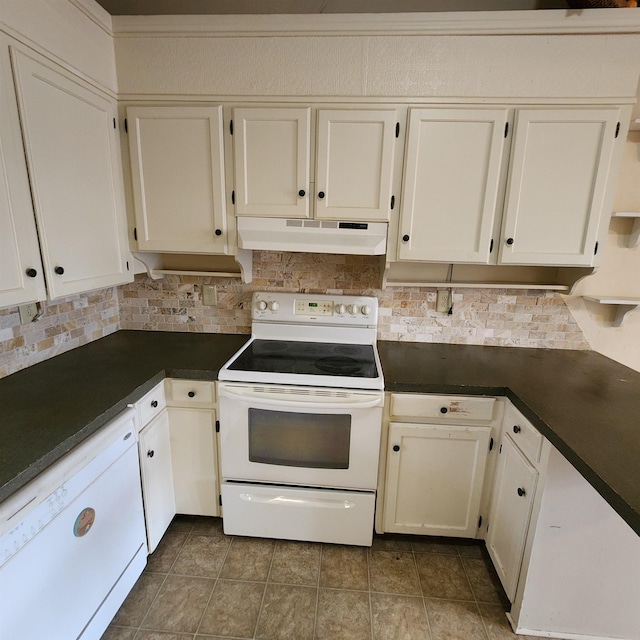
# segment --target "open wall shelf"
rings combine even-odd
[[[615,305],[615,315],[611,326],[618,327],[622,326],[627,315],[629,313],[637,309],[640,305],[640,298],[604,296],[596,296],[586,295],[583,299],[606,305]]]

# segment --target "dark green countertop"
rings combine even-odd
[[[506,395],[583,475],[640,536],[640,374],[595,352],[392,342],[378,342],[386,386],[388,391],[485,395]],[[0,502],[25,484],[166,377],[216,380],[219,368],[249,337],[245,335],[121,331],[0,380]]]

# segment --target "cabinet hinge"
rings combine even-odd
[[[395,201],[395,197],[393,194],[391,197],[391,200],[390,207],[392,211],[394,209]]]
[[[596,255],[598,251],[598,247],[599,245],[598,241],[596,241],[594,249],[594,255]]]
[[[495,240],[491,239],[489,253],[492,253],[494,245],[494,241]]]
[[[502,450],[502,445],[501,443],[499,450],[499,454],[501,454]]]
[[[126,261],[126,266],[128,272],[130,270],[129,261]]]
[[[113,126],[115,130],[117,127],[116,123],[116,119],[114,116],[113,121]]]
[[[397,138],[399,137],[400,129],[400,124],[398,121],[396,124],[395,135],[395,137]]]
[[[218,420],[216,420],[215,427],[216,432],[220,432],[220,421]]]
[[[480,514],[478,521],[478,528],[480,528],[482,524],[483,519],[481,515]]]
[[[231,198],[233,206],[234,204],[235,206],[235,190],[232,190]]]
[[[133,234],[134,236],[134,240],[138,241],[137,232],[137,228],[134,227]]]
[[[492,450],[494,446],[494,441],[493,437],[490,438],[489,447],[489,451],[493,451]]]
[[[621,123],[619,121],[616,126],[615,135],[614,137],[617,138],[619,135]]]
[[[124,120],[124,129],[127,134],[128,132],[128,122],[126,117]]]
[[[230,120],[229,131],[230,129],[230,134],[233,135],[234,133],[233,120]]]
[[[504,138],[506,138],[508,136],[509,124],[508,122],[505,123],[504,134]]]
[[[223,496],[219,495],[219,506],[222,506],[222,497]]]

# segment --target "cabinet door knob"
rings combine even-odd
[[[448,412],[448,408],[443,406],[443,407],[440,408],[440,412],[443,414],[446,414]]]
[[[513,431],[516,435],[517,434],[521,432],[521,427],[517,425],[514,425],[513,427]]]
[[[54,268],[54,272],[59,275],[63,275],[64,273],[64,268],[61,266],[57,266]]]
[[[216,229],[215,232],[214,232],[216,236],[218,236],[222,235],[222,230],[220,229]]]
[[[325,196],[325,192],[321,191],[318,194],[318,198],[321,199],[323,199]]]
[[[30,268],[26,270],[26,274],[28,277],[33,278],[37,276],[37,273],[36,269],[32,268]]]
[[[402,237],[403,242],[408,242],[410,238],[410,236],[406,234]]]
[[[299,197],[303,197],[307,194],[306,193],[304,189],[300,189],[298,193]]]
[[[154,457],[155,453],[154,450],[150,450],[147,452],[147,456],[150,458]]]
[[[396,452],[398,452],[400,450],[400,446],[398,445],[394,445],[393,447],[393,451]]]
[[[152,400],[151,402],[151,406],[154,408],[156,408],[158,405],[158,401],[156,400]]]
[[[524,497],[526,494],[526,492],[524,488],[519,488],[518,487],[517,492],[520,497]]]
[[[188,393],[188,397],[192,398],[195,397],[196,394],[195,391],[189,391]]]
[[[507,238],[506,243],[508,245],[513,245],[514,241],[514,239],[512,238]]]

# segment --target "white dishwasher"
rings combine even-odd
[[[118,416],[96,436],[79,446],[1,506],[0,535],[0,639],[45,638],[49,640],[99,639],[145,566],[147,553],[141,493],[134,412],[129,410]]]

